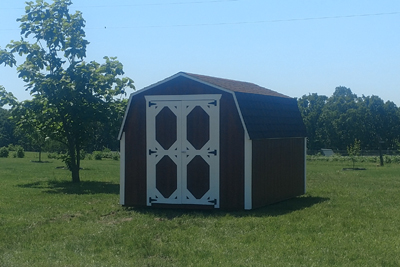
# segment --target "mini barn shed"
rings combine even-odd
[[[297,196],[305,193],[305,173],[306,131],[295,99],[265,88],[250,83],[180,72],[164,80],[131,94],[119,135],[121,158],[120,185],[120,203],[125,206],[139,206],[237,209],[251,209]]]

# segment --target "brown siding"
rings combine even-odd
[[[220,135],[220,144],[221,148],[220,161],[220,209],[244,209],[244,130],[232,96],[229,94],[225,97],[221,98],[221,105],[220,118],[221,122]]]
[[[253,182],[252,185],[252,194],[253,208],[255,208],[304,194],[304,138],[288,138],[286,139],[273,139],[253,140],[252,149],[252,160],[253,158],[252,171]]]
[[[146,126],[145,105],[144,96],[139,96],[132,99],[129,113],[126,120],[125,135],[125,206],[141,206],[146,205]]]
[[[129,113],[126,120],[125,129],[126,155],[125,172],[126,176],[125,187],[125,205],[130,206],[142,206],[146,205],[146,129],[145,100],[144,95],[179,95],[202,94],[222,94],[220,102],[220,208],[225,209],[244,209],[244,130],[235,104],[231,94],[203,84],[194,81],[184,77],[178,77],[133,96]]]

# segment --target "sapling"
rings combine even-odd
[[[355,158],[360,155],[361,148],[361,144],[360,140],[356,139],[355,138],[354,144],[347,147],[347,151],[349,156],[352,160],[353,164],[353,170],[354,168],[355,162]]]

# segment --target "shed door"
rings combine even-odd
[[[146,96],[147,108],[146,114],[147,132],[147,205],[152,205],[152,203],[213,205],[219,207],[219,95],[199,96],[174,96],[175,100],[171,99],[172,96]]]

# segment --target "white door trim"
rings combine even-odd
[[[219,208],[219,108],[219,102],[221,95],[158,95],[154,96],[145,96],[146,102],[146,125],[147,183],[147,205],[150,206],[154,203],[173,204],[183,204],[214,205],[215,208]],[[210,166],[210,181],[209,190],[202,197],[198,198],[194,197],[187,187],[187,166],[195,156],[199,156]],[[199,105],[209,116],[209,140],[204,144],[202,148],[196,149],[191,145],[186,136],[187,132],[186,118],[191,111]],[[175,115],[177,120],[177,136],[174,144],[166,150],[160,145],[156,139],[156,116],[164,107],[168,107]],[[168,156],[177,165],[177,186],[175,191],[167,198],[162,195],[156,187],[156,165],[164,156]],[[148,153],[148,151],[153,151],[156,153]]]

